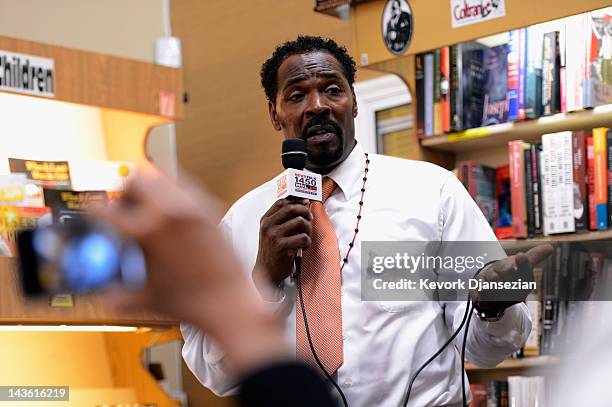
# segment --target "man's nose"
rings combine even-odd
[[[323,95],[318,92],[312,92],[308,97],[305,113],[307,117],[317,116],[325,113],[329,113],[331,110],[324,95]]]

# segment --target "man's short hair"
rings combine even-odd
[[[296,40],[285,42],[277,47],[270,58],[263,64],[260,72],[261,78],[261,84],[269,101],[276,103],[277,84],[277,73],[280,66],[289,56],[319,51],[329,52],[342,66],[344,75],[352,89],[355,78],[356,68],[355,62],[348,52],[345,47],[340,45],[331,39],[314,36],[298,36]]]

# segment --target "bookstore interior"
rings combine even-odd
[[[531,332],[520,348],[494,367],[465,361],[469,407],[604,406],[612,397],[612,390],[601,383],[612,382],[612,310],[605,304],[612,299],[612,2],[601,0],[436,0],[298,0],[279,6],[276,1],[240,2],[177,0],[136,1],[131,7],[118,0],[74,7],[77,1],[0,1],[0,79],[0,105],[3,127],[0,143],[0,406],[230,406],[238,402],[233,397],[220,397],[204,386],[182,357],[183,339],[178,321],[150,310],[118,310],[107,301],[105,290],[117,283],[147,285],[145,261],[137,245],[127,244],[119,277],[96,233],[116,233],[88,224],[90,208],[123,199],[123,192],[142,167],[156,167],[174,180],[182,167],[230,206],[242,195],[280,172],[280,138],[273,139],[264,94],[259,88],[259,68],[279,44],[304,34],[333,38],[348,49],[357,66],[355,136],[366,152],[429,162],[453,172],[475,202],[508,256],[550,243],[553,253],[532,268],[536,288],[524,300],[532,321]],[[24,18],[36,9],[68,15],[44,22]],[[98,248],[93,258],[76,258],[89,247]],[[405,376],[396,386],[407,386],[413,370]],[[97,276],[87,272],[86,265],[99,268]],[[128,44],[130,35],[141,44]],[[127,9],[119,18],[115,9]]]

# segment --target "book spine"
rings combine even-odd
[[[553,42],[554,46],[554,59],[553,82],[553,96],[552,103],[553,113],[557,113],[561,112],[561,98],[560,85],[561,81],[560,76],[561,61],[560,56],[561,56],[559,42],[560,33],[557,30],[554,34]]]
[[[422,54],[417,54],[415,57],[415,76],[416,98],[416,133],[419,138],[422,138],[425,134],[425,99],[425,87],[424,78],[425,74],[424,67],[424,58]]]
[[[551,115],[559,112],[559,63],[558,40],[558,31],[546,33],[544,36],[543,41],[542,96],[542,111],[543,115]]]
[[[425,111],[424,115],[425,125],[425,136],[433,136],[434,117],[433,113],[434,107],[434,56],[431,52],[424,55],[424,107]]]
[[[540,164],[541,143],[533,143],[531,146],[532,172],[532,183],[534,210],[534,234],[538,236],[543,234],[542,219],[542,192],[540,178],[540,170],[541,162]]]
[[[549,161],[544,170],[546,183],[543,188],[544,204],[544,235],[575,231],[574,214],[573,173],[572,142],[571,132],[559,132],[561,133],[546,134],[542,136],[543,151],[546,155],[545,159]]]
[[[506,239],[512,237],[512,222],[511,203],[510,190],[511,192],[509,169],[509,165],[504,165],[496,168],[496,199],[497,203],[496,208],[496,217],[497,217],[495,229],[495,233],[498,239]]]
[[[566,43],[567,33],[565,24],[559,34],[559,45],[558,43],[559,60],[559,110],[564,113],[567,112],[567,75],[566,68],[567,64],[566,55]]]
[[[449,47],[444,47],[440,49],[440,68],[441,72],[440,85],[441,112],[442,118],[442,132],[451,132],[451,98],[450,75],[450,52]]]
[[[519,75],[518,98],[518,119],[522,120],[526,118],[526,67],[528,55],[527,54],[527,39],[528,32],[526,28],[522,28],[518,30],[519,32]]]
[[[608,129],[606,134],[607,150],[607,207],[608,225],[612,225],[612,131]]]
[[[533,164],[531,154],[531,145],[529,148],[524,150],[524,158],[525,180],[526,199],[527,219],[527,234],[530,238],[535,236],[535,214],[533,182]]]
[[[462,75],[462,48],[461,43],[450,47],[451,86],[451,131],[459,131],[463,129],[463,125],[462,121],[463,117],[463,97],[461,81]]]
[[[574,208],[575,226],[576,230],[586,230],[588,227],[587,216],[588,212],[587,185],[588,183],[586,173],[586,139],[584,131],[577,131],[572,134],[573,168],[573,179],[575,199],[574,200]]]
[[[588,191],[588,206],[589,230],[597,230],[596,214],[595,205],[595,187],[594,176],[595,170],[594,149],[593,136],[587,136],[587,169]]]
[[[529,27],[527,30],[527,61],[526,65],[525,114],[526,118],[535,118],[541,116],[542,96],[542,33],[534,27]]]
[[[483,51],[479,49],[464,52],[463,58],[463,76],[462,85],[464,101],[463,106],[463,128],[466,129],[478,127],[481,125],[483,110],[484,76],[483,59]]]
[[[594,103],[592,95],[592,85],[593,83],[591,61],[592,35],[592,30],[594,30],[592,18],[592,13],[585,13],[584,25],[586,34],[584,52],[582,59],[584,64],[583,75],[583,103],[585,108],[589,108],[594,107]]]
[[[526,198],[525,194],[524,163],[524,157],[523,148],[524,144],[522,140],[509,141],[509,164],[511,188],[511,194],[512,230],[514,238],[523,238],[527,237],[526,217]]]
[[[443,132],[442,124],[441,97],[440,83],[441,79],[441,64],[440,56],[441,52],[438,48],[434,53],[434,113],[434,127],[433,131],[436,135],[444,133]]]
[[[595,213],[597,230],[602,230],[607,229],[608,224],[607,211],[607,160],[606,156],[607,150],[606,146],[607,128],[595,128],[593,132],[594,162]]]
[[[508,71],[507,98],[508,96],[508,121],[518,120],[519,115],[519,51],[520,47],[519,30],[512,30],[509,32],[508,53],[508,59],[507,63]]]

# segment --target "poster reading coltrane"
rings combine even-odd
[[[51,208],[53,219],[53,223],[64,223],[69,221],[82,215],[93,203],[100,202],[106,203],[108,199],[107,191],[77,191],[49,189],[44,188],[44,197],[46,206]]]
[[[9,158],[9,167],[11,173],[25,173],[28,179],[39,185],[52,188],[61,189],[71,189],[71,184],[69,165],[67,161],[43,161],[29,160],[13,158]]]

